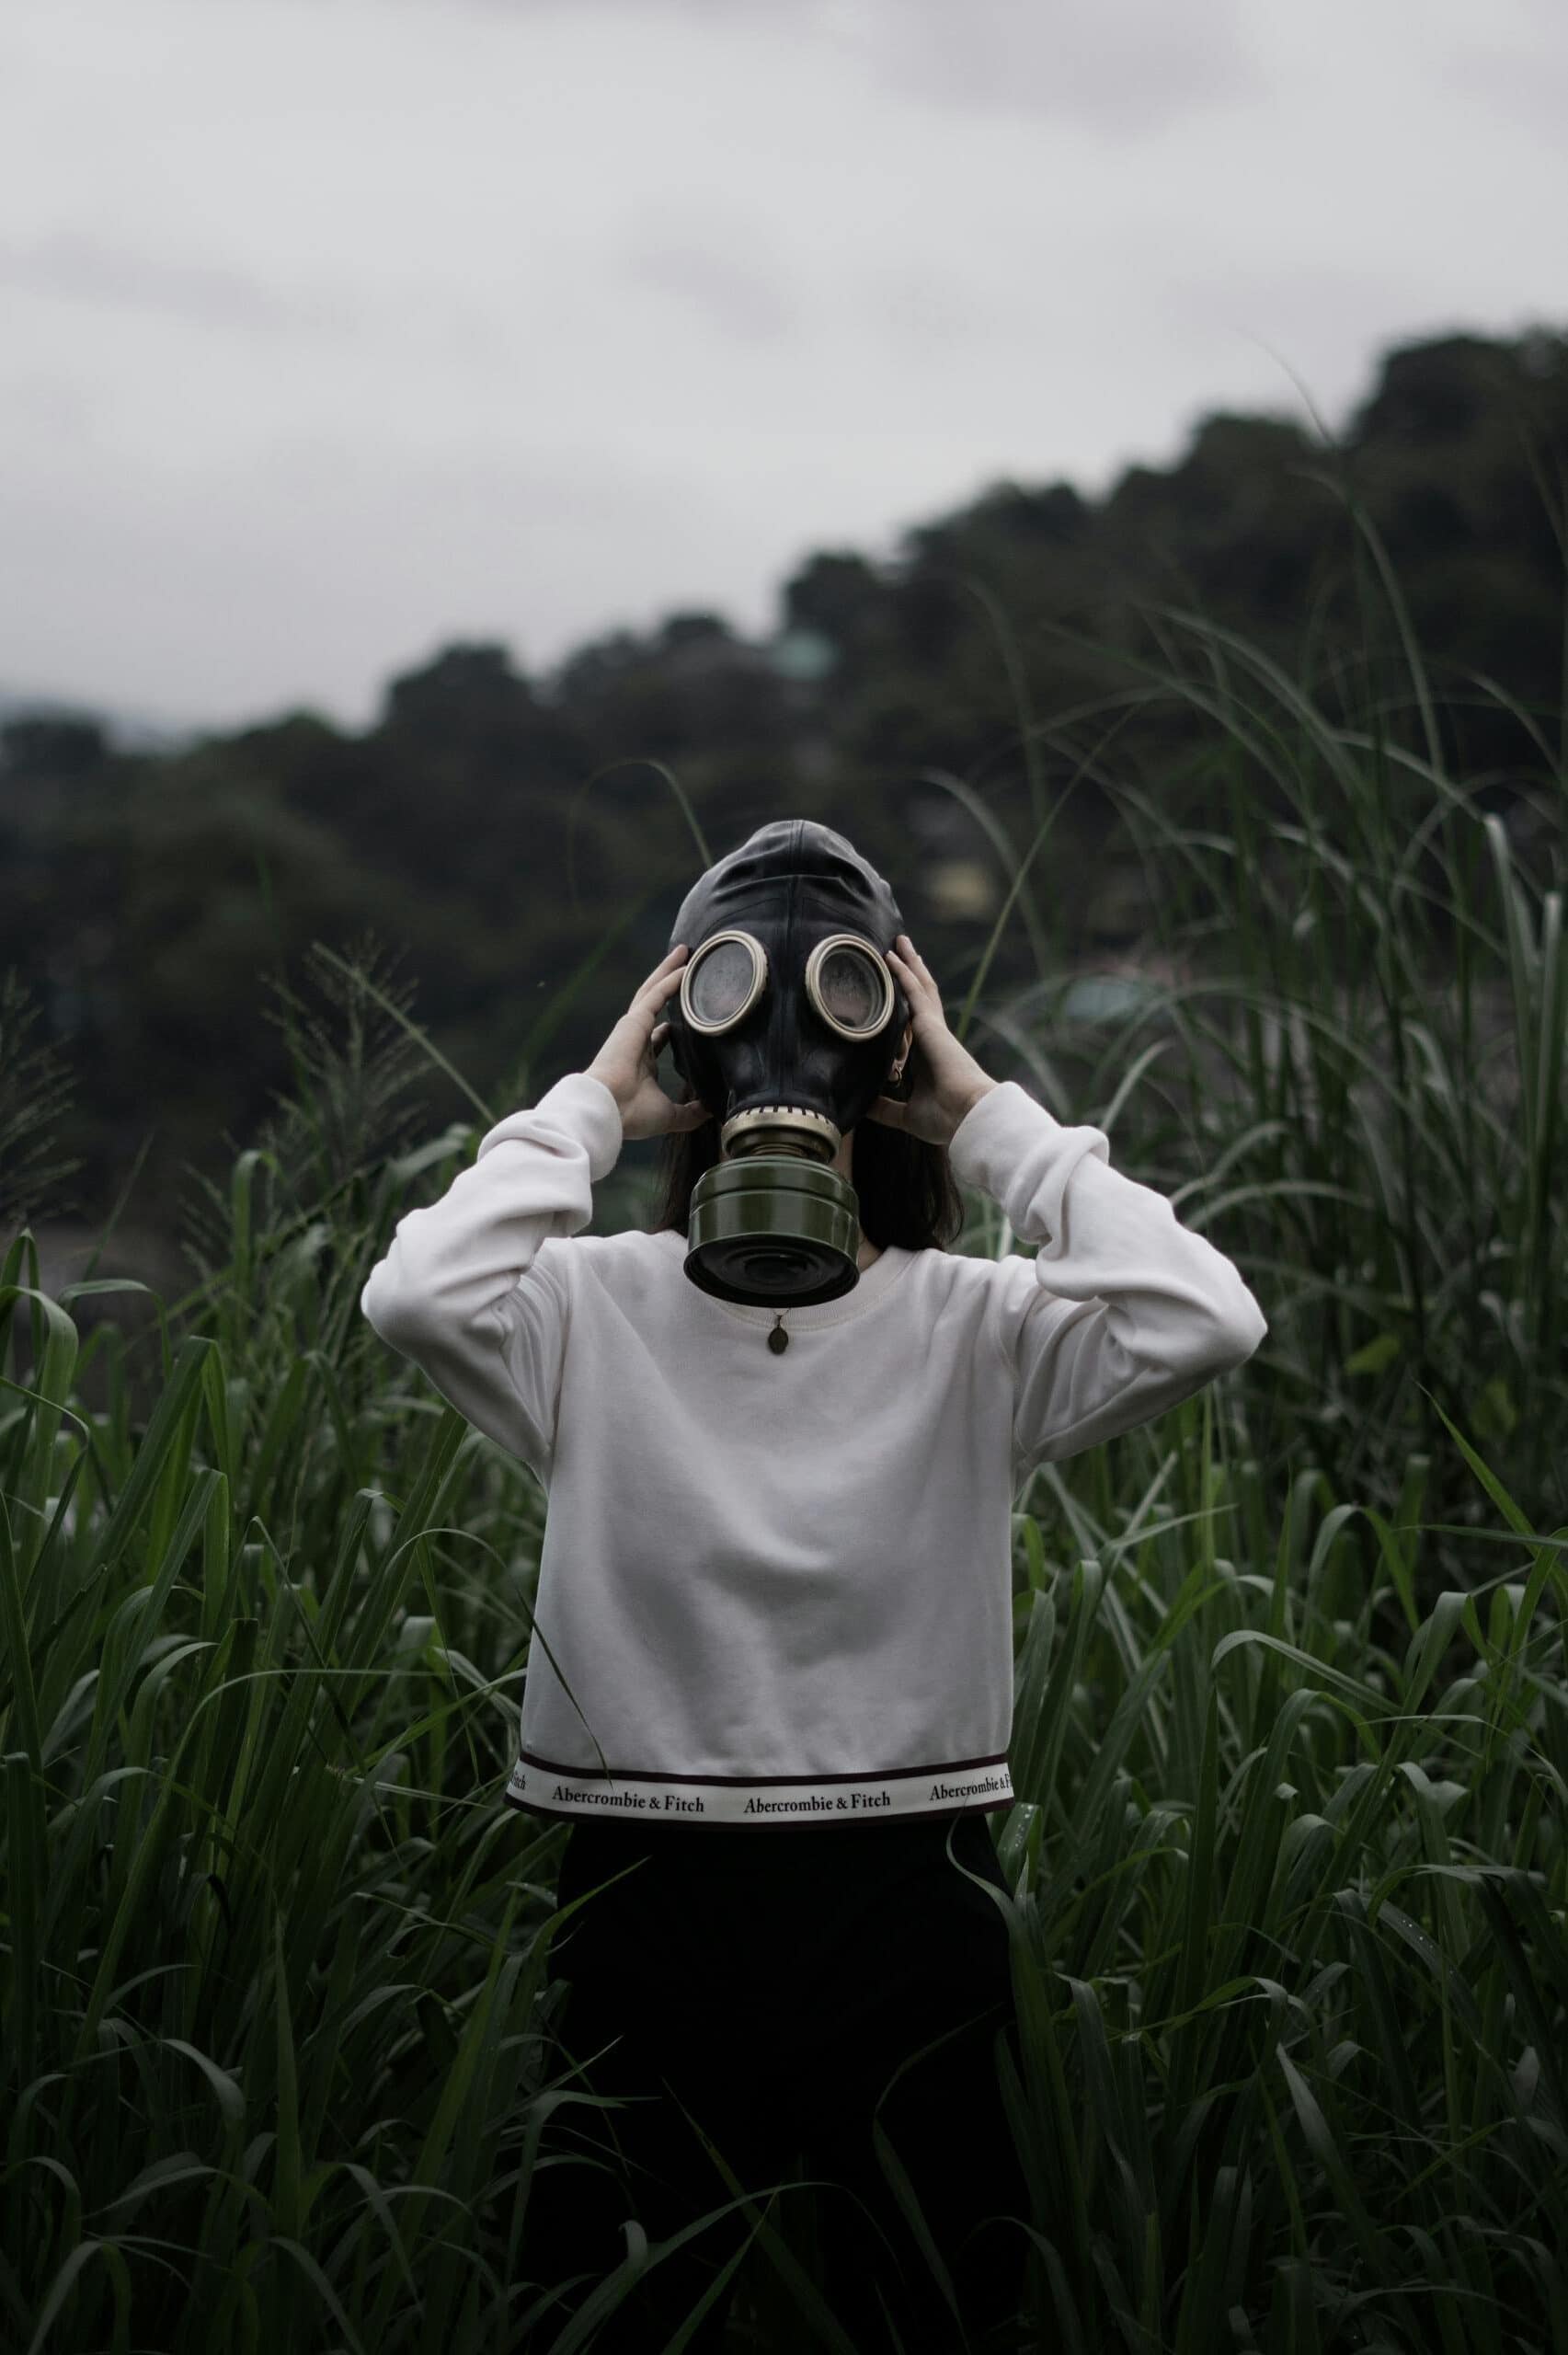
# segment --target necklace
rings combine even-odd
[[[781,1354],[788,1348],[790,1338],[784,1325],[784,1310],[775,1313],[775,1324],[767,1336],[767,1344],[771,1351],[776,1355]],[[874,1258],[880,1258],[881,1254],[878,1250]]]

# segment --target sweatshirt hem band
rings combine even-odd
[[[589,1775],[530,1758],[517,1762],[503,1795],[507,1805],[546,1815],[749,1824],[881,1821],[1012,1805],[1013,1795],[1006,1755],[992,1759],[859,1775],[712,1779],[643,1774]]]

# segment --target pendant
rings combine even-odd
[[[784,1312],[779,1312],[774,1327],[768,1336],[768,1347],[773,1353],[781,1355],[789,1345],[789,1337],[783,1325]]]

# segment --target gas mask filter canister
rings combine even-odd
[[[885,1090],[910,1007],[884,955],[904,926],[888,885],[840,833],[808,820],[767,823],[700,878],[682,903],[670,939],[689,944],[678,998],[667,1009],[674,1065],[719,1123],[720,1157],[692,1189],[685,1274],[704,1292],[733,1302],[785,1308],[830,1302],[855,1287],[861,1235],[855,1189],[830,1166],[841,1140]]]

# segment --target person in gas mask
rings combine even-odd
[[[958,1041],[887,882],[832,829],[791,820],[763,826],[699,879],[677,913],[670,946],[592,1062],[492,1128],[440,1202],[406,1212],[361,1296],[364,1314],[471,1421],[535,1469],[549,1495],[510,1804],[571,1824],[558,1887],[561,2041],[608,2139],[535,2177],[524,2254],[529,2282],[568,2285],[527,2341],[544,2349],[627,2248],[621,2220],[635,2215],[656,2246],[732,2200],[704,2137],[750,2193],[805,2175],[815,2181],[823,2297],[857,2350],[1006,2347],[1024,2291],[1029,2199],[1000,2090],[1003,2048],[1020,2067],[1001,1875],[986,1819],[1012,1805],[1012,1502],[1032,1473],[1163,1413],[1253,1354],[1267,1327],[1237,1268],[1155,1193],[1112,1168],[1103,1131],[1061,1124],[1017,1082],[994,1079]],[[738,2255],[750,2228],[738,2210],[657,2257],[594,2345],[660,2349]],[[652,1230],[591,1236],[592,1194],[629,1138],[665,1136],[664,1195]],[[964,1184],[991,1197],[1034,1257],[956,1254]],[[931,2269],[877,2153],[883,2136],[914,2194],[952,2294]],[[686,2344],[720,2348],[733,2273]],[[668,1043],[682,1092],[667,1095],[657,1064]]]

